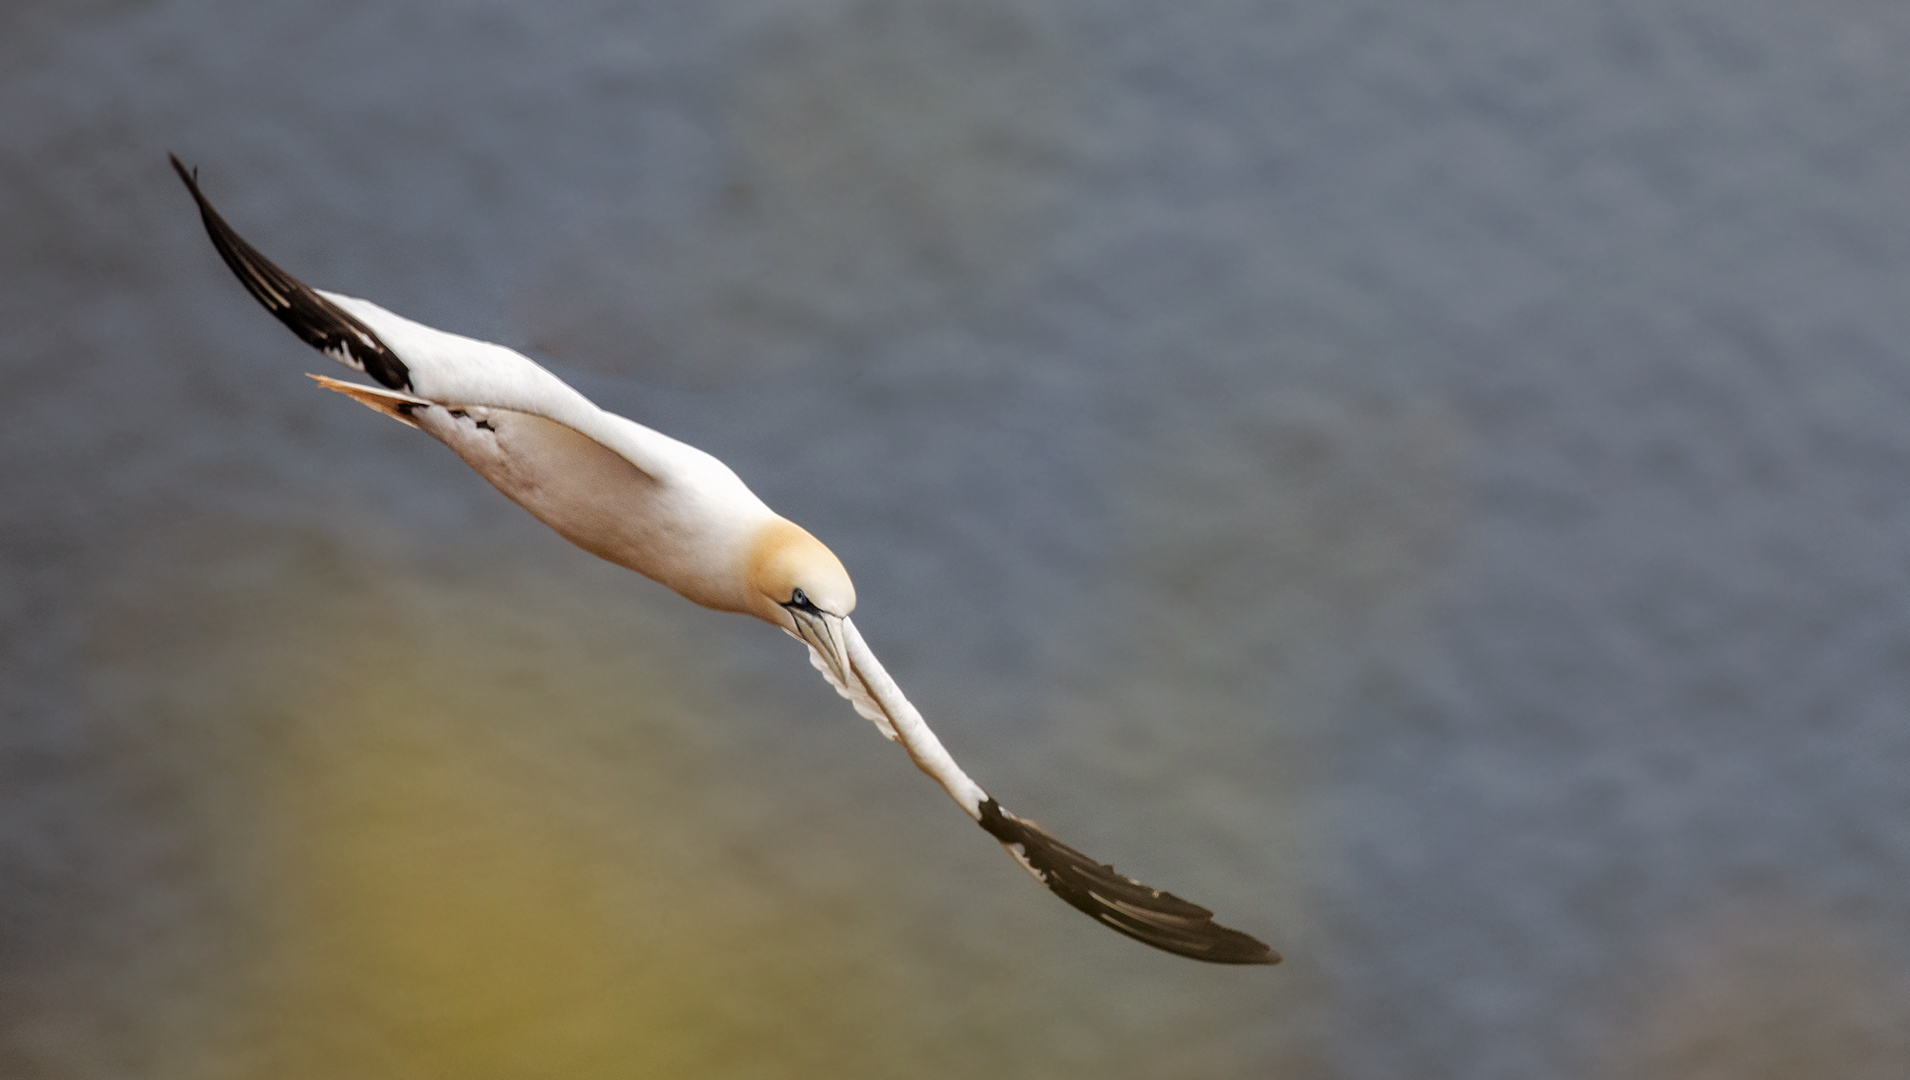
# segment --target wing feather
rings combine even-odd
[[[197,182],[196,169],[190,171],[173,155],[170,162],[186,185],[200,211],[202,221],[216,250],[241,283],[261,304],[306,343],[348,366],[366,373],[390,389],[412,389],[409,369],[372,329],[266,259],[231,228],[206,199]]]
[[[811,664],[838,694],[850,702],[858,714],[874,723],[882,735],[891,741],[898,741],[898,733],[887,715],[859,682],[849,685],[838,679],[831,667],[818,650],[805,641]]]
[[[263,306],[308,344],[394,390],[405,390],[439,405],[512,409],[563,424],[598,442],[658,480],[682,477],[703,486],[719,486],[734,498],[748,490],[730,469],[715,457],[654,430],[600,408],[548,370],[514,349],[432,328],[389,311],[370,301],[312,288],[268,260],[236,233],[211,204],[198,185],[196,170],[189,170],[174,156],[170,160],[196,202],[212,244],[239,280]]]
[[[1210,910],[1135,880],[1065,844],[1034,823],[1011,814],[991,798],[983,804],[980,824],[1019,860],[1024,868],[1070,905],[1127,936],[1172,953],[1209,962],[1231,964],[1275,964],[1282,958],[1268,946],[1250,935],[1214,922]]]
[[[888,718],[897,738],[921,770],[937,780],[954,800],[1037,879],[1067,903],[1125,935],[1165,951],[1207,962],[1250,965],[1279,963],[1281,957],[1257,938],[1214,922],[1208,909],[1134,880],[1060,841],[1034,823],[1006,811],[961,769],[880,664],[850,620],[843,619],[843,632],[856,678],[863,683],[865,698]],[[828,676],[825,666],[817,656],[812,662]],[[856,696],[838,686],[838,691],[855,702]]]

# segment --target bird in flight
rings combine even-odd
[[[652,579],[703,606],[757,617],[805,643],[812,664],[835,690],[893,741],[1032,876],[1074,907],[1124,935],[1183,957],[1226,964],[1276,964],[1281,957],[1253,936],[1214,923],[1209,910],[1126,877],[1003,808],[960,768],[868,647],[849,616],[857,601],[852,582],[837,557],[806,530],[773,512],[715,457],[595,405],[542,366],[509,348],[426,327],[361,299],[310,288],[269,261],[236,234],[202,194],[196,175],[175,157],[170,160],[195,201],[214,248],[248,291],[300,339],[380,384],[372,386],[313,375],[315,381],[441,441],[501,492],[573,544]]]

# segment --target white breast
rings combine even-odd
[[[570,427],[514,409],[452,406],[421,407],[410,414],[414,423],[443,442],[509,498],[570,541],[593,554],[652,578],[699,604],[724,610],[748,611],[740,567],[757,529],[775,516],[727,467],[704,453],[682,459],[663,477],[652,476],[605,446]]]

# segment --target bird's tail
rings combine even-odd
[[[411,416],[416,409],[430,407],[432,403],[424,399],[397,391],[348,382],[322,375],[307,374],[324,388],[343,394],[364,405],[414,428],[419,426]]]

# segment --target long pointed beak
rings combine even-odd
[[[843,618],[826,612],[812,613],[791,607],[791,612],[800,637],[818,653],[830,667],[835,678],[844,685],[849,685],[852,670],[842,627]]]

